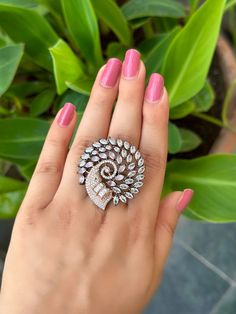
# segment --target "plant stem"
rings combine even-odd
[[[148,22],[143,25],[143,29],[146,37],[148,39],[153,37],[154,33],[152,26],[152,22],[150,19]]]
[[[199,4],[200,0],[192,0],[191,3],[191,14],[190,15],[194,14]]]
[[[224,127],[228,128],[228,126],[224,124],[221,120],[218,119],[203,113],[198,112],[194,112],[193,114],[192,112],[192,115],[206,121],[223,128]]]

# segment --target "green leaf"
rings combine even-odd
[[[10,86],[10,87],[7,92],[7,94],[13,95],[19,98],[25,98],[34,95],[43,91],[44,90],[49,88],[50,86],[48,82],[32,81],[34,82],[26,82],[16,83]]]
[[[189,101],[184,103],[179,105],[180,106],[170,108],[170,119],[181,119],[192,113],[195,109],[196,107],[195,103],[191,100]]]
[[[205,84],[198,94],[193,97],[192,101],[195,103],[196,107],[195,111],[200,112],[205,112],[209,110],[213,105],[215,100],[215,93],[211,85],[207,80]]]
[[[82,111],[86,107],[89,97],[85,95],[83,95],[77,92],[70,90],[68,90],[61,98],[58,104],[56,105],[55,110],[57,111],[64,106],[65,103],[69,102],[76,106],[77,112],[80,112],[82,107]]]
[[[217,40],[219,34],[220,26],[224,9],[225,0],[207,0],[200,8],[189,20],[185,27],[181,30],[172,43],[165,58],[162,73],[165,78],[165,83],[169,92],[170,98],[170,102],[172,107],[176,106],[193,97],[204,85],[215,48]]]
[[[169,47],[173,40],[180,30],[181,29],[180,27],[176,27],[170,32],[166,34],[162,38],[150,51],[146,58],[145,57],[145,62],[147,74],[147,76],[149,76],[154,72],[159,72],[164,58]]]
[[[34,170],[36,166],[37,161],[35,160],[31,160],[33,161],[30,161],[23,166],[19,166],[18,168],[20,172],[22,175],[23,176],[29,181],[31,178],[33,174]]]
[[[179,128],[180,134],[181,134],[182,142],[180,152],[187,152],[196,149],[202,142],[201,138],[194,132],[190,130],[182,128]]]
[[[91,90],[94,82],[94,78],[84,78],[82,79],[78,79],[77,81],[73,82],[66,82],[66,84],[70,89],[82,94],[86,95],[90,95]]]
[[[51,70],[52,67],[50,55],[48,51],[48,48],[54,45],[58,38],[56,34],[51,27],[44,18],[35,11],[27,8],[15,7],[11,5],[4,4],[0,1],[0,25],[15,42],[20,42],[25,43],[25,49],[28,55],[38,64],[46,69]]]
[[[111,0],[92,0],[92,4],[94,8],[96,13],[101,20],[104,21],[117,36],[123,44],[128,46],[131,45],[131,33],[126,20],[121,10],[118,6],[115,1]]]
[[[55,91],[51,89],[48,89],[37,95],[30,104],[30,115],[33,116],[37,116],[43,113],[49,109],[52,104],[53,101],[55,96]]]
[[[78,47],[83,55],[92,65],[96,67],[100,67],[103,63],[99,34],[98,22],[93,8],[90,0],[61,0],[64,15],[67,26],[70,34],[74,42]]]
[[[0,49],[0,74],[1,72],[0,79],[0,96],[7,90],[11,83],[14,77],[19,64],[23,54],[24,47],[21,43],[17,45],[8,46],[1,48]]]
[[[236,222],[236,192],[236,155],[211,155],[191,160],[172,160],[167,167],[166,180],[167,180],[166,184],[171,186],[172,191],[188,188],[192,188],[195,192],[193,199],[188,208],[188,211],[192,212],[195,216],[199,217],[203,220],[214,222]]]
[[[52,47],[49,50],[52,57],[53,63],[54,76],[55,78],[57,89],[58,94],[62,94],[67,88],[66,81],[70,81],[73,82],[83,75],[83,65],[82,63],[73,52],[71,49],[63,40],[59,39],[57,43]]]
[[[11,177],[0,176],[0,219],[7,218],[14,218],[22,201],[27,187],[26,183],[10,178]]]
[[[11,6],[22,7],[31,8],[37,6],[37,4],[36,0],[1,0],[0,3],[2,4],[13,5]]]
[[[41,150],[43,144],[47,133],[49,128],[49,124],[47,121],[38,119],[30,118],[14,118],[10,119],[0,119],[0,157],[6,160],[23,159],[23,160],[30,159],[37,159]]]
[[[185,15],[184,9],[183,5],[173,0],[130,0],[122,6],[122,10],[125,16],[128,21],[131,20],[138,18],[147,17],[159,16],[177,18],[184,17]]]
[[[125,51],[126,53],[126,48],[121,44],[117,42],[112,42],[108,44],[106,52],[107,57],[112,58],[110,57],[115,57],[120,59],[124,59]]]
[[[180,132],[178,127],[174,124],[170,122],[169,123],[168,141],[168,149],[169,153],[174,154],[180,151],[182,144],[182,140]]]
[[[229,10],[232,6],[236,5],[236,0],[227,0],[225,8],[225,10]]]

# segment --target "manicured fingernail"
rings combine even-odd
[[[70,103],[66,103],[62,109],[59,115],[57,122],[59,126],[64,127],[68,126],[73,118],[75,111],[75,106]]]
[[[104,69],[103,70],[100,81],[100,84],[104,87],[111,87],[115,86],[116,83],[120,74],[122,64],[120,60],[116,58],[113,58],[109,59]]]
[[[193,196],[194,192],[192,189],[185,189],[182,193],[182,194],[177,204],[177,209],[180,213],[181,212],[187,207],[191,200]]]
[[[163,77],[159,74],[158,73],[155,73],[151,74],[148,85],[146,89],[145,95],[145,99],[150,102],[155,102],[160,100],[162,96],[163,92],[164,85],[164,81]]]
[[[137,50],[133,49],[130,49],[126,51],[125,58],[123,64],[123,76],[126,78],[131,78],[135,77],[138,73],[140,62],[140,54]]]

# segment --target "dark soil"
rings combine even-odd
[[[190,115],[183,119],[175,120],[175,124],[181,127],[189,129],[197,133],[203,140],[201,145],[196,149],[190,152],[184,153],[175,154],[173,158],[181,158],[190,159],[208,154],[214,142],[218,136],[221,129],[220,127],[194,116]],[[209,78],[212,85],[215,91],[215,102],[213,106],[206,114],[212,116],[216,118],[221,119],[221,115],[222,105],[223,104],[226,91],[226,87],[223,81],[223,76],[221,72],[220,66],[217,54],[215,54],[210,70],[209,74]]]

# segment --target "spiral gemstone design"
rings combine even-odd
[[[119,202],[126,203],[138,193],[143,184],[145,168],[144,160],[139,151],[136,147],[128,142],[121,139],[109,138],[107,139],[101,139],[85,149],[83,154],[80,159],[78,172],[80,176],[79,183],[85,185],[87,192],[91,200],[101,209],[105,210],[108,203],[112,200],[115,206],[119,204]]]

